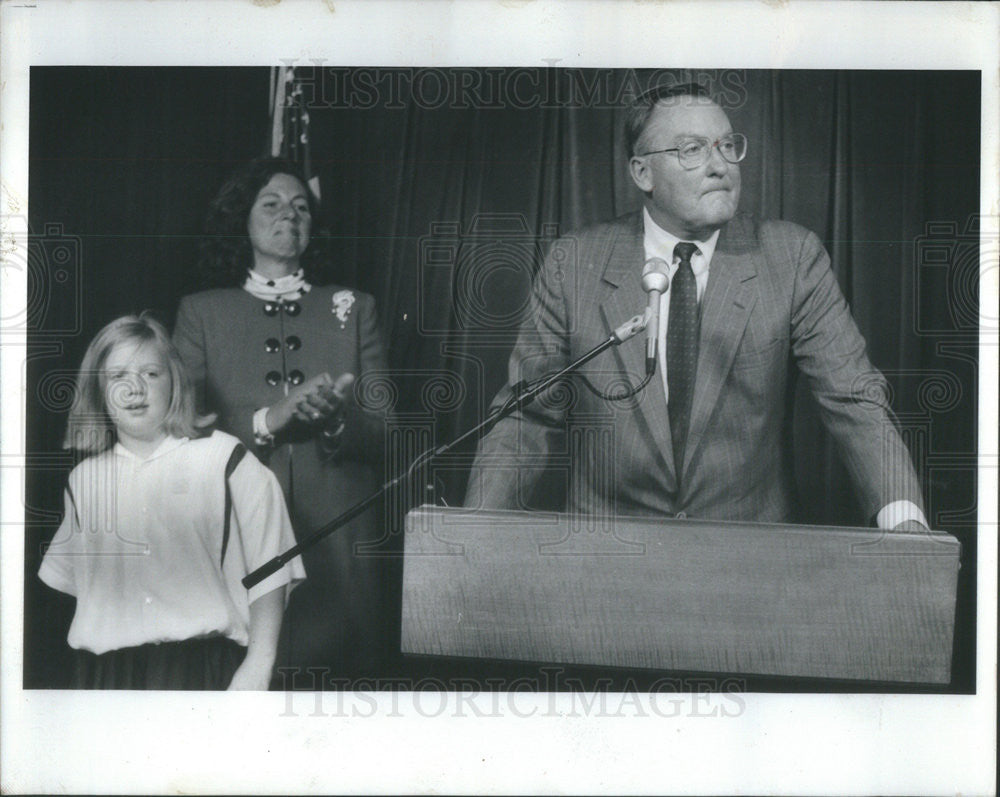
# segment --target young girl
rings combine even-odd
[[[76,607],[67,642],[75,650],[77,688],[209,689],[266,689],[270,680],[285,601],[291,588],[306,576],[298,558],[247,592],[239,579],[296,542],[276,477],[233,437],[218,431],[200,438],[197,428],[212,420],[195,416],[192,390],[177,353],[161,324],[144,315],[120,318],[102,329],[88,347],[77,379],[75,401],[70,414],[65,446],[91,454],[70,473],[63,521],[45,555],[38,575],[51,587],[76,597]]]

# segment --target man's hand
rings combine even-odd
[[[914,533],[929,534],[930,530],[929,528],[919,521],[910,519],[898,524],[894,527],[894,531],[910,532]]]

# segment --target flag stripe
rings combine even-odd
[[[293,162],[299,167],[316,199],[320,198],[320,178],[313,170],[309,132],[309,115],[304,102],[301,84],[296,76],[294,67],[275,67],[271,71],[272,95],[271,155],[277,157],[284,157]]]

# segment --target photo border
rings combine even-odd
[[[977,695],[744,695],[739,717],[712,715],[724,706],[708,701],[671,718],[658,715],[646,694],[603,716],[573,714],[572,696],[507,692],[499,715],[476,716],[458,693],[441,698],[444,711],[419,711],[394,694],[348,693],[343,717],[327,708],[292,717],[283,694],[111,694],[21,690],[23,562],[23,481],[17,473],[24,422],[18,412],[25,340],[5,333],[2,340],[3,441],[0,632],[2,705],[0,747],[4,791],[279,792],[297,791],[707,793],[987,793],[995,789],[997,429],[997,342],[995,332],[983,328],[980,341],[979,508]],[[764,68],[977,69],[982,73],[982,217],[996,219],[998,191],[998,6],[989,3],[675,3],[551,2],[523,0],[412,3],[311,0],[299,2],[43,1],[36,4],[3,3],[0,101],[4,258],[12,258],[27,205],[28,67],[37,64],[179,65],[278,65],[290,59],[347,65],[663,66]],[[18,275],[4,268],[0,319],[23,312],[26,289]],[[985,274],[980,293],[981,308],[997,307],[996,270]]]

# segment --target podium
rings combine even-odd
[[[644,518],[589,518],[564,514],[446,509],[421,506],[406,518],[401,648],[404,653],[443,656],[681,671],[947,684],[950,678],[960,544],[952,535],[936,532],[918,534],[855,528]]]

